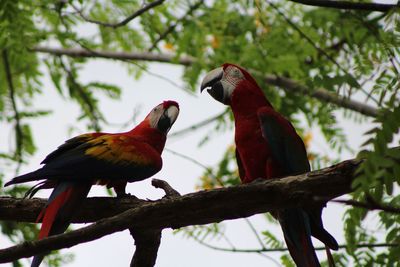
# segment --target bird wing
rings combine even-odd
[[[284,172],[282,175],[295,175],[311,171],[305,147],[303,142],[290,122],[277,112],[271,107],[264,107],[258,110],[258,117],[260,122],[260,126],[264,137],[268,143],[269,147],[270,147],[273,159],[278,162]]]
[[[305,147],[301,138],[299,137],[291,123],[280,114],[270,107],[263,107],[258,111],[258,115],[262,132],[270,147],[273,158],[280,165],[283,172],[282,175],[295,175],[311,171]],[[323,227],[321,218],[321,214],[324,204],[304,208],[305,213],[299,209],[292,209],[281,211],[279,215],[281,224],[285,224],[292,225],[292,230],[283,225],[282,228],[287,236],[284,238],[290,238],[290,231],[294,231],[294,227],[299,227],[304,224],[304,228],[310,227],[310,230],[299,231],[303,233],[311,231],[311,234],[329,247],[336,250],[338,245],[334,237],[329,234]],[[303,216],[307,217],[308,224],[300,218]],[[304,239],[309,239],[308,234],[301,237]],[[297,219],[297,225],[294,223]],[[299,242],[306,244],[307,242]],[[292,239],[295,239],[292,234]]]
[[[45,179],[102,180],[117,180],[121,179],[129,181],[137,181],[149,177],[161,169],[162,165],[161,155],[152,147],[148,144],[136,137],[119,134],[104,134],[97,133],[93,134],[84,134],[68,140],[47,156],[43,161],[44,166],[36,171],[17,177],[10,181],[7,185],[29,181]]]

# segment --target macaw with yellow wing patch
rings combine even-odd
[[[164,101],[153,109],[140,124],[130,131],[122,133],[92,133],[80,135],[68,140],[45,158],[42,163],[43,167],[35,171],[16,177],[4,185],[4,186],[39,180],[45,180],[28,190],[28,195],[32,196],[39,190],[45,188],[54,188],[45,207],[36,220],[42,222],[39,239],[52,235],[63,233],[67,228],[73,215],[79,207],[81,201],[85,199],[90,189],[93,184],[100,184],[113,187],[118,196],[124,196],[127,182],[136,182],[147,178],[162,170],[162,160],[161,155],[165,145],[167,134],[179,114],[179,107],[176,101]],[[38,267],[45,255],[38,255],[34,257],[31,267]]]
[[[201,84],[201,91],[207,88],[210,95],[216,100],[231,107],[234,116],[235,130],[236,155],[241,183],[248,183],[260,178],[268,179],[310,172],[310,168],[304,144],[291,123],[275,110],[267,99],[255,80],[247,71],[238,66],[226,63],[221,67],[208,73]],[[290,254],[298,267],[312,267],[320,265],[311,240],[311,235],[317,238],[327,246],[328,259],[332,260],[328,247],[335,250],[339,248],[335,239],[325,230],[321,219],[322,205],[314,208],[290,208],[278,211],[273,215],[279,220]]]

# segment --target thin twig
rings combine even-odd
[[[15,172],[16,176],[19,172],[20,168],[23,161],[22,156],[23,138],[23,134],[21,122],[21,117],[17,105],[15,95],[15,89],[12,78],[11,69],[9,61],[8,53],[6,49],[3,49],[2,54],[5,73],[6,78],[8,86],[9,98],[10,98],[15,120],[15,136],[16,148],[14,157],[17,161],[17,166]]]
[[[147,68],[139,64],[140,63],[130,61],[130,63],[135,65],[140,68],[146,73],[151,76],[155,77],[169,83],[175,87],[182,90],[183,91],[189,95],[193,97],[198,97],[196,96],[198,95],[188,88],[180,85],[171,79],[157,73],[152,72],[148,70],[147,69]]]
[[[227,108],[226,110],[212,117],[208,118],[204,120],[194,124],[188,127],[169,134],[168,138],[170,139],[173,138],[180,137],[186,134],[199,129],[210,124],[219,119],[229,112],[229,111]]]
[[[259,243],[262,248],[265,249],[265,245],[264,243],[258,234],[257,231],[251,222],[248,218],[244,218],[245,221],[252,231]]]
[[[127,24],[132,20],[138,17],[144,13],[157,6],[162,4],[165,0],[156,0],[144,6],[132,14],[121,21],[116,23],[106,22],[101,21],[93,19],[90,18],[83,13],[81,9],[72,4],[71,5],[76,12],[78,13],[81,18],[87,22],[92,23],[106,27],[117,28],[123,26]]]
[[[212,245],[206,242],[189,232],[188,234],[192,237],[191,238],[201,245],[208,248],[219,251],[230,252],[243,252],[239,250],[241,249],[237,249],[232,245],[231,244],[231,248],[222,248],[215,246]],[[278,267],[281,266],[276,260],[271,257],[267,255],[263,254],[263,251],[252,251],[255,253],[259,254],[259,255],[264,257],[269,260],[273,261]],[[262,248],[265,249],[267,248]]]
[[[182,158],[193,163],[194,164],[202,168],[207,172],[208,172],[211,177],[216,180],[218,184],[222,187],[224,187],[224,184],[220,177],[215,176],[212,171],[212,168],[205,165],[192,157],[190,157],[186,155],[172,150],[167,148],[164,148],[164,150],[174,155]]]
[[[394,8],[399,7],[399,2],[396,4],[369,3],[364,3],[344,1],[320,0],[290,0],[290,1],[306,5],[321,7],[325,7],[332,8],[350,10],[361,10],[372,11],[387,12]]]
[[[150,52],[156,48],[159,42],[163,40],[167,36],[174,31],[177,26],[181,23],[187,20],[188,17],[197,9],[204,3],[204,0],[201,0],[190,6],[188,10],[183,16],[178,19],[173,23],[169,25],[169,26],[164,32],[160,34],[158,38],[156,39],[148,50]]]
[[[194,240],[200,244],[204,246],[214,250],[227,252],[246,253],[262,253],[269,252],[267,253],[280,252],[284,252],[289,250],[285,247],[281,248],[270,248],[250,249],[246,249],[228,248],[220,247],[209,244],[199,239],[194,237]],[[392,247],[396,247],[400,245],[400,244],[394,243],[378,243],[374,244],[357,244],[356,247],[359,248],[373,248]],[[321,251],[326,249],[325,245],[320,247],[313,248],[317,251]],[[338,246],[339,249],[345,249],[349,247],[348,245],[343,244]]]
[[[197,160],[193,158],[183,154],[175,151],[168,148],[164,148],[164,151],[166,151],[174,155],[182,158],[191,162],[207,171],[210,171],[211,168],[203,164]]]
[[[363,202],[352,200],[343,200],[337,199],[339,200],[331,200],[331,202],[339,203],[355,207],[358,207],[363,208],[369,210],[379,210],[391,213],[400,214],[400,207],[397,207],[385,205],[369,200],[367,202]]]
[[[67,74],[67,79],[71,82],[73,86],[72,90],[77,90],[78,94],[88,108],[89,112],[90,119],[92,123],[92,126],[96,132],[101,130],[101,128],[98,122],[102,119],[100,114],[98,114],[97,110],[92,101],[84,91],[81,84],[77,81],[71,69],[68,68],[64,63],[60,57],[60,64],[62,68]]]

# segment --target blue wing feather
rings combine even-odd
[[[282,175],[294,175],[309,172],[310,168],[305,147],[303,142],[294,129],[290,122],[277,112],[270,107],[265,107],[260,110],[258,114],[260,122],[260,126],[264,137],[267,141],[273,157],[279,164],[282,167],[283,171]]]

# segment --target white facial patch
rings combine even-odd
[[[175,106],[170,106],[167,110],[167,116],[169,117],[171,121],[171,126],[175,122],[179,114],[179,109]]]
[[[221,80],[221,82],[224,88],[224,99],[229,99],[232,94],[233,91],[241,81],[243,81],[245,78],[241,70],[234,66],[227,66],[225,70],[223,76]]]
[[[153,109],[149,115],[149,123],[152,128],[156,128],[157,126],[157,124],[164,111],[163,108],[163,104],[161,104],[153,108]]]

